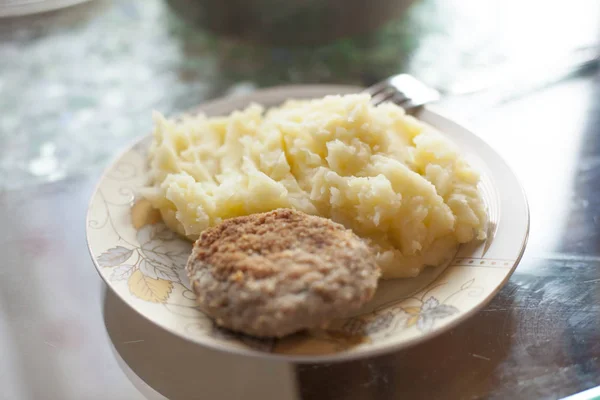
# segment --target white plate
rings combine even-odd
[[[87,218],[87,236],[89,249],[98,271],[109,287],[130,306],[153,323],[175,334],[202,345],[229,352],[301,362],[334,361],[374,355],[410,346],[449,329],[481,309],[506,282],[523,254],[529,229],[529,213],[525,195],[515,176],[498,154],[472,132],[427,108],[418,116],[451,137],[462,149],[472,164],[482,175],[481,188],[489,210],[490,226],[487,242],[462,246],[453,260],[445,265],[424,270],[418,278],[382,281],[373,301],[356,315],[335,322],[329,331],[295,336],[280,340],[262,340],[230,333],[215,327],[210,319],[196,308],[184,267],[191,245],[173,234],[160,223],[146,201],[135,198],[136,189],[147,181],[146,152],[151,137],[143,138],[119,156],[103,175],[91,200]],[[202,111],[210,115],[224,115],[253,101],[270,107],[290,98],[320,97],[328,94],[357,92],[359,88],[343,86],[292,86],[263,90],[241,97],[221,99],[201,106]]]
[[[71,6],[77,4],[89,1],[90,0],[0,0],[0,17],[12,17],[45,12]]]

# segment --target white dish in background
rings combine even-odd
[[[146,153],[151,137],[143,138],[119,156],[103,175],[91,200],[86,222],[89,251],[100,274],[110,288],[124,301],[143,316],[162,328],[198,344],[234,353],[300,362],[336,361],[369,356],[408,347],[445,331],[472,315],[490,301],[512,274],[525,249],[529,226],[529,211],[524,193],[515,176],[498,154],[472,132],[430,109],[420,112],[419,118],[439,129],[459,145],[472,164],[482,174],[481,186],[490,219],[489,238],[483,243],[463,245],[450,263],[439,267],[426,269],[416,278],[381,281],[374,299],[356,315],[336,321],[328,331],[294,336],[282,339],[263,340],[227,332],[214,326],[211,320],[197,309],[184,268],[191,244],[179,238],[158,221],[147,202],[135,197],[136,189],[147,182]],[[310,98],[357,92],[360,88],[344,86],[290,86],[261,90],[245,96],[221,99],[205,104],[198,109],[209,115],[223,115],[254,102],[272,107],[290,98]]]
[[[12,17],[32,14],[41,13],[71,6],[77,4],[86,2],[91,0],[0,0],[0,17]]]

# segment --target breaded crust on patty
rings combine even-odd
[[[344,227],[327,219],[288,209],[279,209],[274,211],[229,219],[219,225],[204,231],[195,244],[187,265],[188,274],[201,309],[223,327],[260,337],[280,337],[304,329],[324,327],[331,320],[356,310],[373,297],[380,272],[373,254],[360,238]]]

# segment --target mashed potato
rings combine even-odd
[[[281,208],[291,208],[330,218],[345,225],[367,241],[376,255],[385,278],[417,276],[424,266],[439,264],[452,254],[458,244],[485,238],[486,211],[478,187],[479,176],[463,159],[455,145],[431,127],[405,114],[403,109],[393,104],[370,105],[368,95],[357,94],[304,101],[290,101],[265,113],[261,106],[252,105],[227,117],[209,118],[202,115],[186,117],[177,121],[155,114],[154,138],[150,151],[151,185],[143,190],[143,194],[161,213],[165,222],[170,228],[191,239],[196,239],[203,230],[228,218]]]

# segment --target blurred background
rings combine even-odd
[[[597,68],[600,12],[599,0],[546,1],[542,0],[259,0],[0,0],[0,141],[0,189],[14,189],[38,183],[58,180],[104,165],[115,150],[149,131],[151,109],[173,114],[187,110],[206,99],[248,92],[257,88],[284,84],[317,83],[368,85],[399,72],[409,72],[445,94],[444,106],[460,116],[469,117],[508,99],[518,97],[586,69]]]

